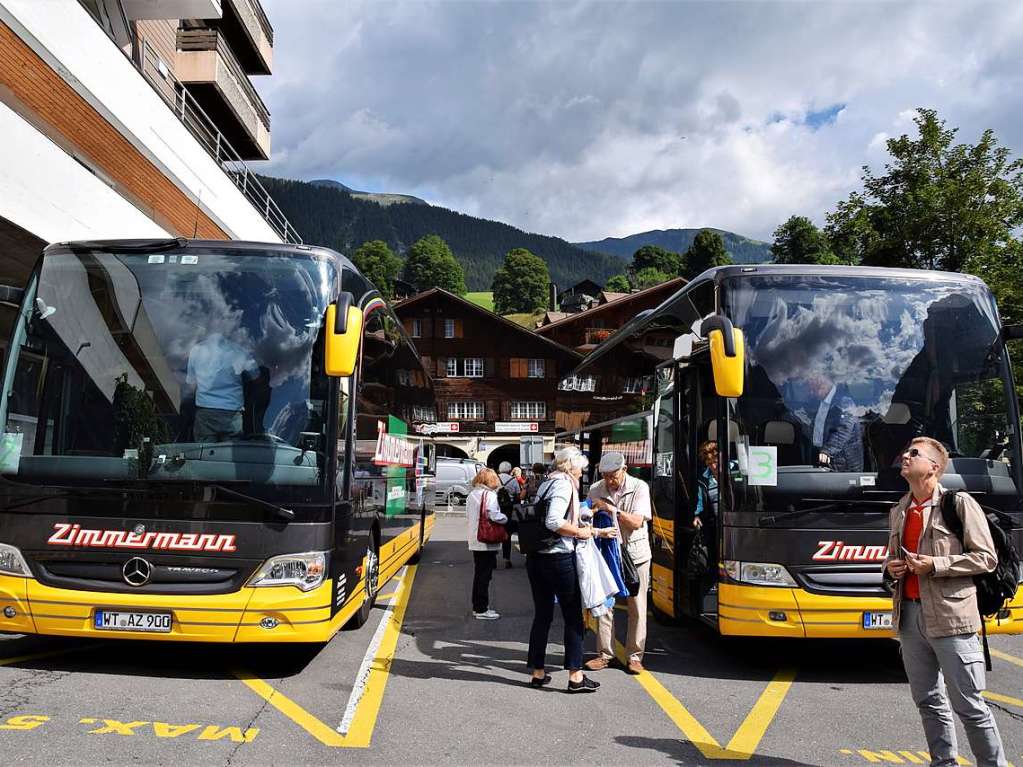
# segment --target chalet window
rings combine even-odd
[[[514,420],[519,420],[542,421],[546,419],[546,403],[542,401],[511,402],[511,418]]]
[[[545,378],[545,359],[528,359],[528,378]]]
[[[483,358],[448,358],[446,362],[446,377],[455,377],[480,378],[484,377],[484,362]]]
[[[453,319],[443,319],[443,338],[456,338],[456,321]]]
[[[465,401],[461,402],[448,402],[448,419],[453,420],[484,420],[485,416],[484,403],[480,401]]]
[[[436,412],[434,407],[421,405],[413,405],[413,420],[420,422],[427,422],[431,423],[436,422]]]
[[[410,334],[412,338],[422,338],[422,319],[411,319],[411,325]]]
[[[652,378],[649,376],[633,377],[626,378],[623,388],[623,393],[638,394],[648,391],[652,386]]]
[[[593,376],[571,376],[562,380],[559,386],[559,390],[566,391],[593,392],[596,388],[597,379]]]

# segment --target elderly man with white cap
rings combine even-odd
[[[646,636],[647,596],[652,555],[648,535],[648,523],[652,516],[650,491],[647,483],[627,473],[626,460],[622,452],[606,452],[601,458],[598,468],[603,478],[590,487],[588,496],[593,507],[611,515],[620,531],[620,537],[639,574],[639,589],[636,596],[627,598],[628,624],[626,647],[628,655],[627,672],[637,675],[643,671],[642,661]],[[592,671],[605,669],[614,658],[613,610],[598,619],[597,647],[598,655],[584,665]]]

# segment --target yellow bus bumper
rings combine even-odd
[[[126,638],[173,641],[214,642],[326,642],[351,616],[364,600],[362,583],[350,594],[343,608],[332,618],[330,614],[331,583],[327,582],[306,594],[290,586],[241,589],[231,594],[192,596],[96,592],[53,588],[31,578],[0,576],[0,632],[108,639]],[[101,609],[118,609],[145,612],[169,612],[172,617],[171,631],[165,633],[95,629],[94,614]],[[14,616],[8,618],[3,610],[13,608]]]
[[[722,635],[747,636],[809,638],[889,638],[894,636],[895,630],[863,629],[864,612],[891,612],[892,604],[889,598],[862,598],[813,594],[802,589],[754,586],[720,583],[718,593],[718,612],[719,630]],[[987,620],[987,631],[991,634],[1006,634],[1023,633],[1023,587],[1007,607],[1007,617]]]

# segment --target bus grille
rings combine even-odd
[[[92,560],[56,560],[34,559],[34,571],[39,580],[49,586],[79,590],[132,593],[175,594],[216,594],[233,592],[241,588],[250,573],[248,568],[244,569],[194,565],[188,566],[152,563],[152,572],[149,582],[142,586],[129,585],[123,577],[124,564],[132,557],[121,556],[116,559]]]
[[[886,597],[890,595],[883,586],[881,569],[875,565],[866,566],[833,566],[811,567],[799,569],[790,567],[790,570],[801,587],[810,592],[815,594],[873,597]]]

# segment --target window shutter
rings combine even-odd
[[[454,338],[463,338],[463,325],[461,319],[454,319]]]
[[[436,377],[441,378],[446,377],[447,359],[443,357],[437,357]]]
[[[510,358],[510,378],[522,378],[521,364],[523,360],[520,358]]]
[[[411,336],[413,332],[413,319],[403,319],[402,324],[407,334]]]
[[[434,322],[432,318],[424,318],[422,321],[422,336],[425,338],[429,338],[433,337],[433,332]]]
[[[484,363],[484,376],[488,378],[493,378],[496,374],[496,364],[494,358],[485,358]]]

